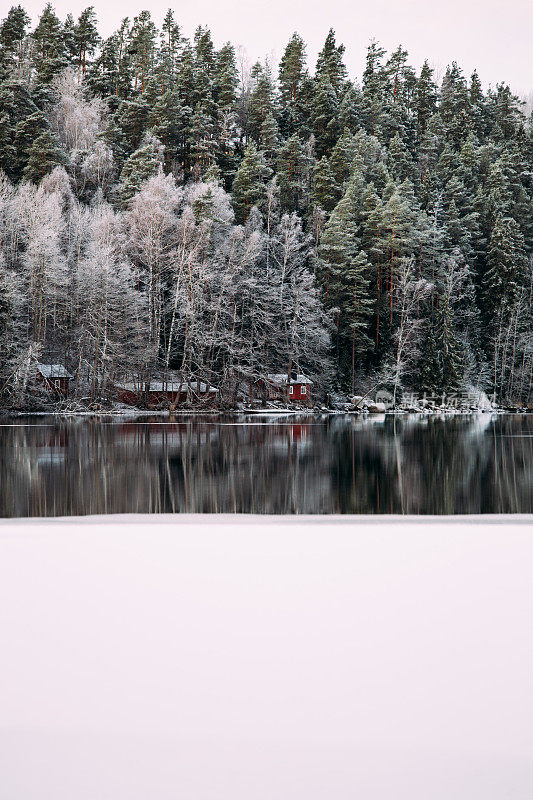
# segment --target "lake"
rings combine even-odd
[[[0,517],[13,517],[133,513],[374,514],[442,514],[529,513],[533,512],[533,415],[448,415],[306,416],[191,416],[163,417],[41,417],[3,418],[0,428]]]

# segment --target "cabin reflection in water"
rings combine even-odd
[[[281,418],[229,417],[140,418],[136,420],[25,418],[0,428],[0,512],[2,516],[63,515],[110,513],[180,512],[309,513],[532,513],[533,415],[500,416],[482,415],[447,417],[429,416],[323,417],[297,416]]]

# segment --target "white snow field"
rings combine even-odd
[[[533,796],[533,526],[530,518],[448,519],[219,517],[161,516],[0,522],[0,797],[4,800],[423,800],[530,800]]]

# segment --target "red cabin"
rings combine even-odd
[[[70,382],[73,377],[65,368],[62,364],[45,364],[39,363],[37,366],[37,375],[39,380],[43,383],[50,392],[59,394],[64,396],[68,396]]]
[[[277,400],[295,402],[311,405],[311,390],[313,385],[312,381],[303,374],[298,373],[294,373],[289,382],[287,373],[280,374],[268,374],[265,380],[259,382],[261,391],[265,392],[267,400]]]

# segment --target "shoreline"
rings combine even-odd
[[[228,525],[249,528],[274,526],[324,528],[332,526],[340,531],[351,525],[357,529],[367,527],[390,529],[397,525],[423,527],[429,529],[450,525],[454,528],[463,528],[470,531],[470,526],[533,526],[533,513],[495,513],[443,515],[429,514],[343,514],[304,514],[210,513],[171,513],[127,513],[29,517],[0,517],[0,537],[9,534],[9,527],[35,529],[57,527],[58,531],[73,524],[99,528],[105,526],[123,528],[133,525],[139,528],[146,526],[181,528],[187,526],[212,530]]]
[[[509,415],[524,415],[533,414],[533,409],[525,409],[509,410],[500,408],[488,409],[467,409],[445,408],[411,410],[403,409],[381,411],[321,409],[298,409],[288,408],[274,409],[249,409],[215,410],[187,409],[176,411],[156,409],[152,410],[140,409],[117,409],[74,411],[50,410],[30,411],[4,410],[0,411],[0,424],[3,419],[16,419],[30,417],[49,417],[72,418],[95,417],[124,418],[155,417],[168,418],[196,416],[219,418],[230,416],[284,417],[290,416],[326,417],[345,416],[367,418],[377,418],[387,416],[440,416]]]

